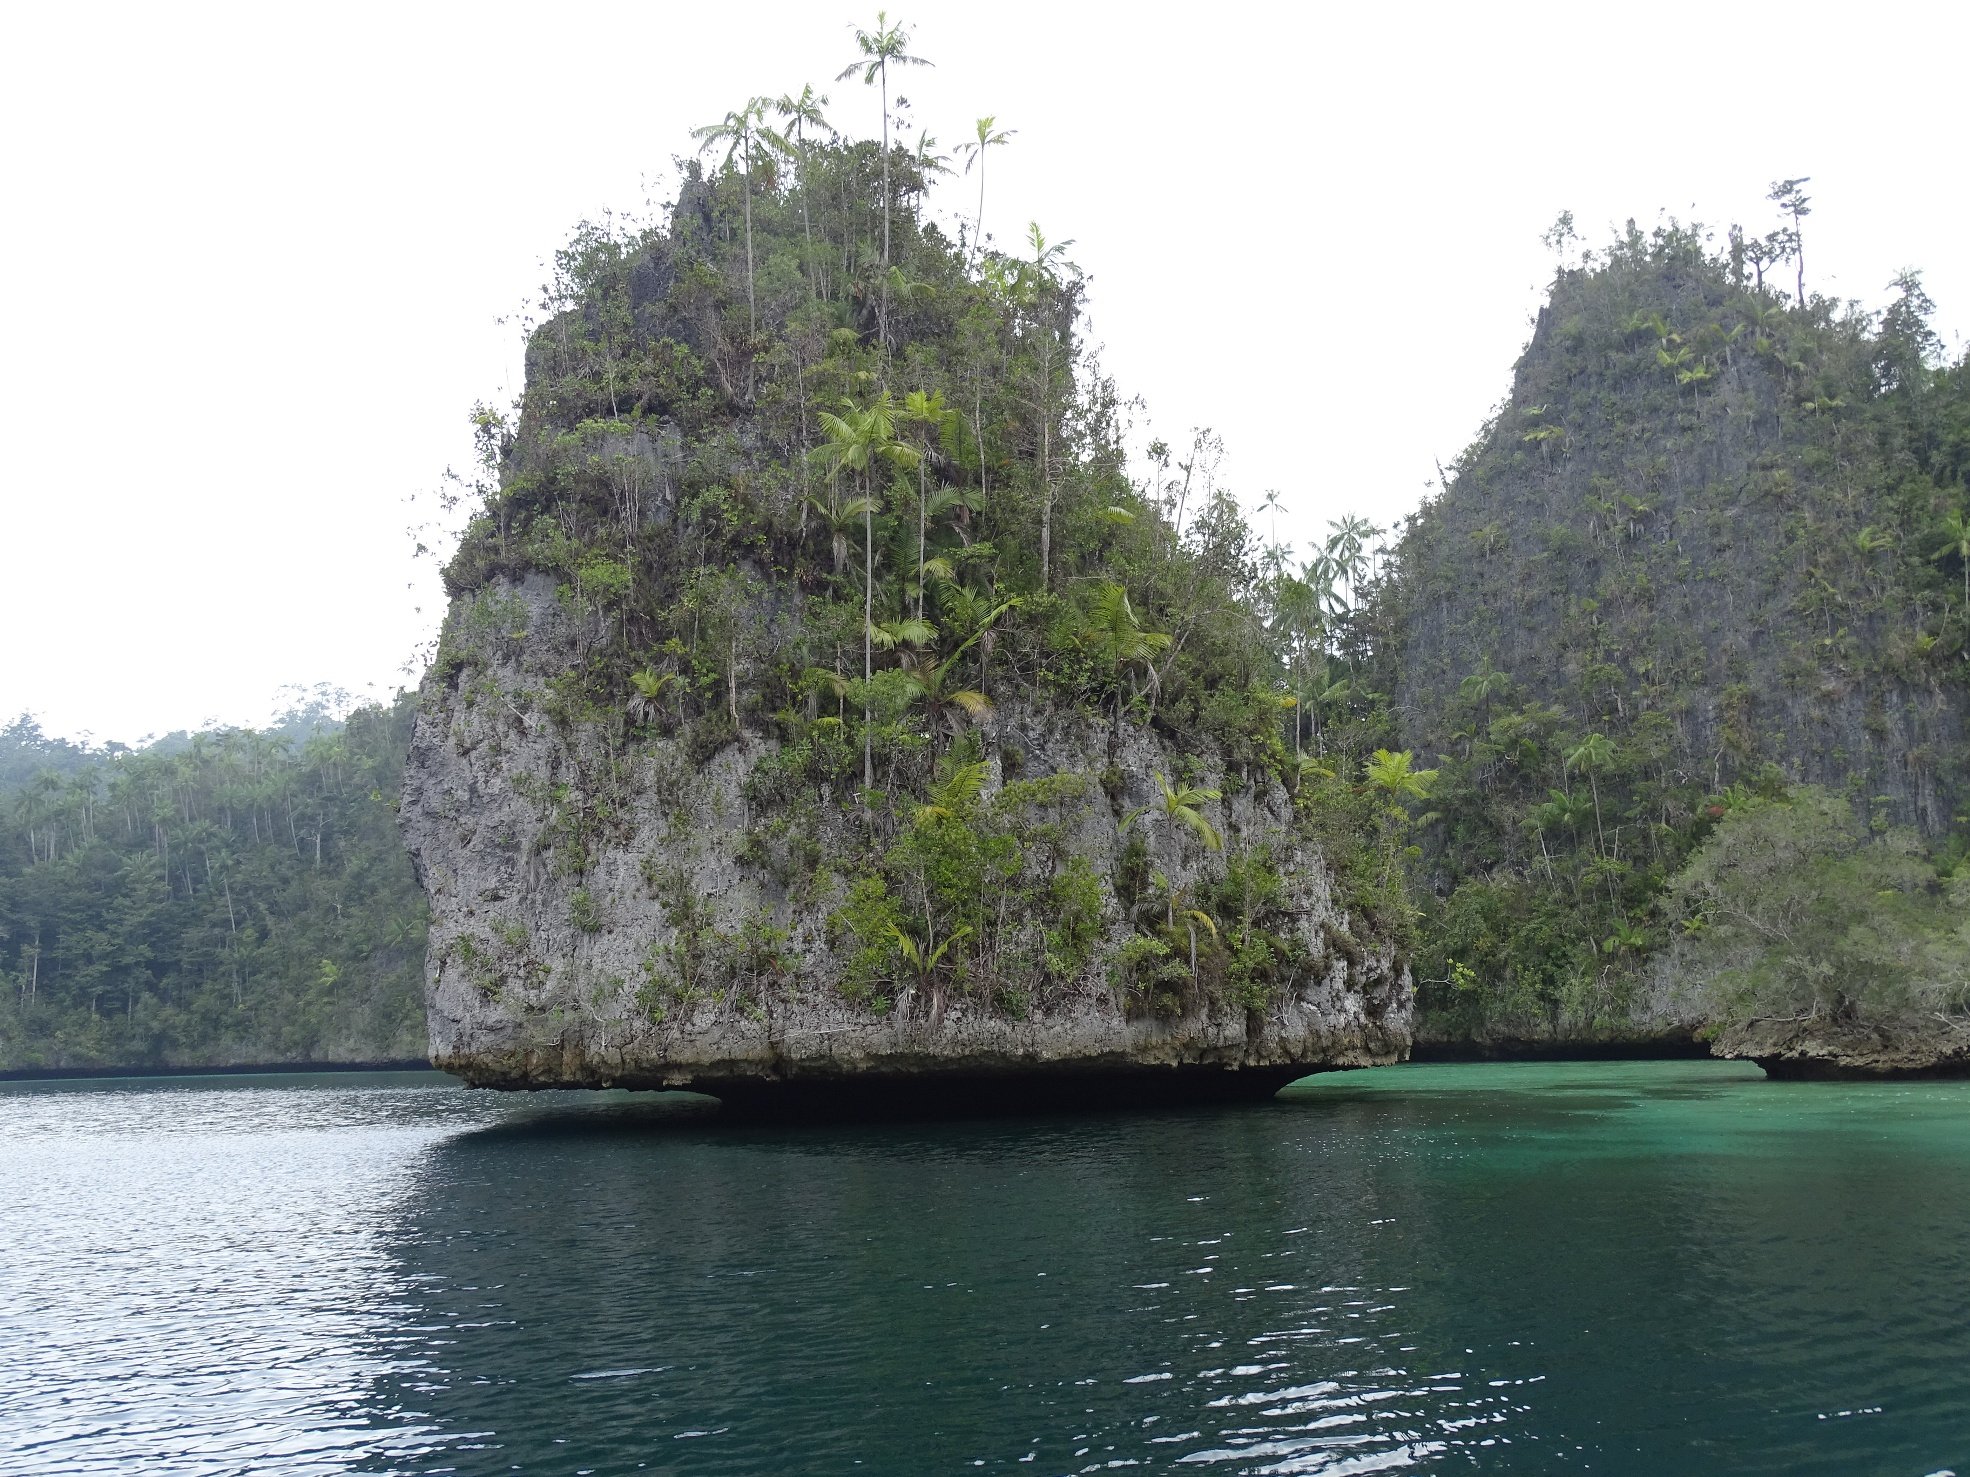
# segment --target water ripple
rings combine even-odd
[[[1970,1098],[1954,1084],[1804,1093],[1700,1064],[1357,1074],[1271,1109],[910,1128],[714,1129],[614,1095],[493,1098],[410,1077],[0,1088],[0,1473],[251,1473],[935,1471],[1506,1472],[1941,1473],[1970,1463],[1970,1337],[1959,1312],[1970,1264]]]

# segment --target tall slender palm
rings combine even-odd
[[[946,660],[947,664],[955,660],[974,643],[980,646],[980,689],[988,691],[989,663],[997,637],[993,627],[999,618],[1022,603],[1020,596],[1013,596],[1001,601],[989,590],[962,586],[951,580],[939,580],[937,601],[939,622],[948,634],[962,639]]]
[[[1279,491],[1275,489],[1268,489],[1257,511],[1262,514],[1270,514],[1269,544],[1275,549],[1279,548],[1277,536],[1277,516],[1284,506]]]
[[[1934,557],[1938,560],[1954,556],[1962,566],[1966,610],[1970,610],[1970,508],[1953,512],[1944,518],[1942,528],[1945,543]]]
[[[744,206],[749,326],[749,336],[757,333],[754,279],[754,262],[751,199],[753,159],[754,150],[760,141],[768,100],[762,97],[748,99],[741,109],[728,113],[721,122],[692,130],[692,137],[699,141],[701,155],[721,145],[727,147],[723,167],[730,169],[735,157],[742,159],[744,171]]]
[[[836,81],[847,81],[860,72],[865,85],[880,85],[882,117],[882,162],[883,228],[881,267],[886,277],[891,257],[891,206],[889,124],[887,77],[889,67],[930,66],[934,64],[908,53],[909,34],[900,21],[892,25],[887,19],[886,12],[879,10],[874,32],[856,28],[855,39],[861,56],[838,74]]]
[[[1222,799],[1221,791],[1214,788],[1190,786],[1186,784],[1172,785],[1166,776],[1159,772],[1153,775],[1159,791],[1156,801],[1131,813],[1123,822],[1124,829],[1139,816],[1153,809],[1161,812],[1166,828],[1174,840],[1177,836],[1177,826],[1183,826],[1191,830],[1208,851],[1222,850],[1223,839],[1202,813],[1203,805]]]
[[[816,260],[813,249],[808,194],[809,132],[832,136],[835,132],[821,110],[830,103],[827,95],[817,94],[809,83],[798,96],[784,94],[773,103],[774,110],[784,123],[783,129],[771,135],[771,142],[796,163],[801,197],[802,221],[810,278],[816,270]]]
[[[959,414],[947,404],[941,389],[927,393],[914,389],[905,396],[900,418],[917,429],[920,439],[917,445],[919,555],[916,597],[916,615],[920,620],[923,615],[927,507],[928,503],[927,474],[930,448],[933,443],[948,439],[955,430]]]
[[[1613,745],[1607,737],[1596,732],[1590,734],[1575,748],[1564,756],[1565,769],[1578,769],[1588,774],[1594,807],[1598,855],[1606,857],[1605,837],[1598,794],[1597,775],[1611,765],[1614,757]]]
[[[986,115],[976,121],[976,139],[960,146],[959,152],[966,157],[965,173],[969,174],[975,166],[979,175],[979,196],[968,260],[977,254],[982,241],[982,218],[985,184],[984,155],[989,148],[1005,145],[1018,130],[995,129],[996,115]]]
[[[1037,448],[1037,472],[1041,490],[1040,555],[1042,590],[1050,590],[1052,529],[1055,489],[1052,474],[1052,450],[1054,375],[1056,361],[1065,357],[1064,335],[1040,313],[1049,300],[1056,300],[1063,273],[1079,274],[1079,269],[1063,253],[1074,241],[1049,243],[1037,222],[1029,223],[1028,240],[1034,254],[1032,264],[1021,264],[1015,283],[1015,301],[1035,312],[1037,350],[1033,366],[1039,380],[1039,394],[1030,402],[1039,418],[1041,434]]]
[[[950,162],[951,156],[938,151],[939,140],[926,129],[922,127],[911,159],[923,177],[926,188],[933,176],[954,174]]]
[[[1325,656],[1322,642],[1325,626],[1321,589],[1308,577],[1283,574],[1277,582],[1274,598],[1273,625],[1286,646],[1289,668],[1295,680],[1295,754],[1301,753],[1307,690],[1314,685],[1308,680],[1311,669]]]
[[[1081,638],[1113,672],[1114,706],[1111,749],[1119,744],[1123,709],[1127,700],[1126,676],[1130,667],[1149,667],[1156,655],[1171,648],[1172,638],[1169,634],[1143,630],[1123,585],[1105,582],[1095,588],[1086,625]]]
[[[831,483],[827,501],[810,495],[805,504],[814,511],[830,532],[834,574],[839,576],[846,559],[848,536],[855,522],[874,511],[876,505],[873,499],[861,496],[843,497],[838,478]]]
[[[895,431],[896,411],[892,396],[885,389],[864,409],[845,401],[843,415],[822,411],[820,418],[826,440],[819,450],[833,472],[852,471],[861,482],[865,539],[864,700],[863,750],[864,754],[864,790],[873,788],[871,679],[873,643],[873,548],[872,515],[877,504],[873,492],[875,470],[885,465],[906,471],[919,456],[915,450],[897,439]]]
[[[1370,786],[1381,791],[1393,801],[1426,798],[1437,776],[1437,770],[1420,770],[1413,768],[1413,752],[1378,749],[1364,764],[1365,779]]]
[[[1369,565],[1366,547],[1368,541],[1380,535],[1382,530],[1367,519],[1346,514],[1341,520],[1329,522],[1331,531],[1324,550],[1335,565],[1336,586],[1346,583],[1350,599]]]

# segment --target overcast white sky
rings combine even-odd
[[[839,127],[870,136],[879,124],[873,93],[831,80],[874,12],[832,3],[480,4],[10,6],[0,16],[0,282],[6,306],[0,518],[0,720],[27,707],[54,733],[124,739],[212,721],[261,722],[279,686],[323,681],[387,697],[438,614],[434,580],[410,559],[408,497],[468,458],[471,402],[511,396],[519,352],[507,315],[544,279],[540,264],[579,218],[661,197],[688,132],[755,93],[824,86]],[[1810,174],[1809,286],[1878,306],[1899,267],[1921,266],[1954,353],[1970,320],[1970,193],[1960,188],[1965,126],[1956,76],[1970,43],[1963,5],[1112,5],[936,2],[894,5],[935,67],[906,80],[916,117],[952,144],[986,111],[1019,134],[991,158],[986,229],[1008,238],[1034,218],[1091,274],[1094,327],[1109,368],[1172,442],[1207,424],[1227,440],[1226,478],[1250,504],[1277,487],[1292,515],[1279,533],[1302,544],[1341,511],[1400,517],[1501,396],[1552,264],[1537,237],[1567,207],[1593,242],[1628,215],[1768,224],[1771,180]],[[970,211],[968,182],[933,202],[946,217]]]

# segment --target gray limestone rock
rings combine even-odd
[[[405,838],[432,907],[426,993],[432,1061],[475,1084],[502,1087],[686,1087],[735,1097],[802,1100],[892,1087],[897,1095],[1088,1088],[1095,1097],[1260,1094],[1309,1071],[1398,1061],[1408,1052],[1413,1005],[1406,962],[1336,900],[1331,871],[1316,846],[1295,829],[1289,797],[1269,779],[1228,789],[1210,818],[1234,845],[1269,844],[1284,882],[1290,927],[1310,965],[1262,1010],[1193,999],[1176,1015],[1133,1008],[1110,979],[1113,956],[1134,934],[1111,885],[1130,812],[1152,801],[1154,772],[1175,773],[1178,756],[1149,729],[1125,728],[1111,764],[1109,729],[1087,715],[1005,704],[984,725],[987,801],[1011,776],[1085,775],[1081,798],[1058,808],[1065,854],[1085,859],[1104,889],[1103,937],[1085,967],[1014,1009],[982,988],[934,1001],[911,989],[874,1001],[844,993],[841,933],[829,920],[847,896],[836,865],[872,845],[853,795],[811,796],[817,846],[796,860],[762,854],[755,775],[779,748],[774,739],[747,733],[696,759],[681,736],[625,743],[549,716],[548,686],[595,636],[541,575],[496,582],[453,606],[443,661],[428,679],[406,770],[401,812]],[[657,990],[653,961],[687,959],[695,937],[771,939],[770,963],[703,991]],[[1151,824],[1149,862],[1181,889],[1218,860]]]

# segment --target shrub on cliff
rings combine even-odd
[[[1871,835],[1846,801],[1808,787],[1783,800],[1748,799],[1734,807],[1666,888],[1664,908],[1677,923],[1656,967],[1659,986],[1678,1013],[1724,1027],[1771,1021],[1819,1021],[1903,1027],[1924,1021],[1970,1025],[1970,876],[1941,877],[1916,834],[1896,827]]]

